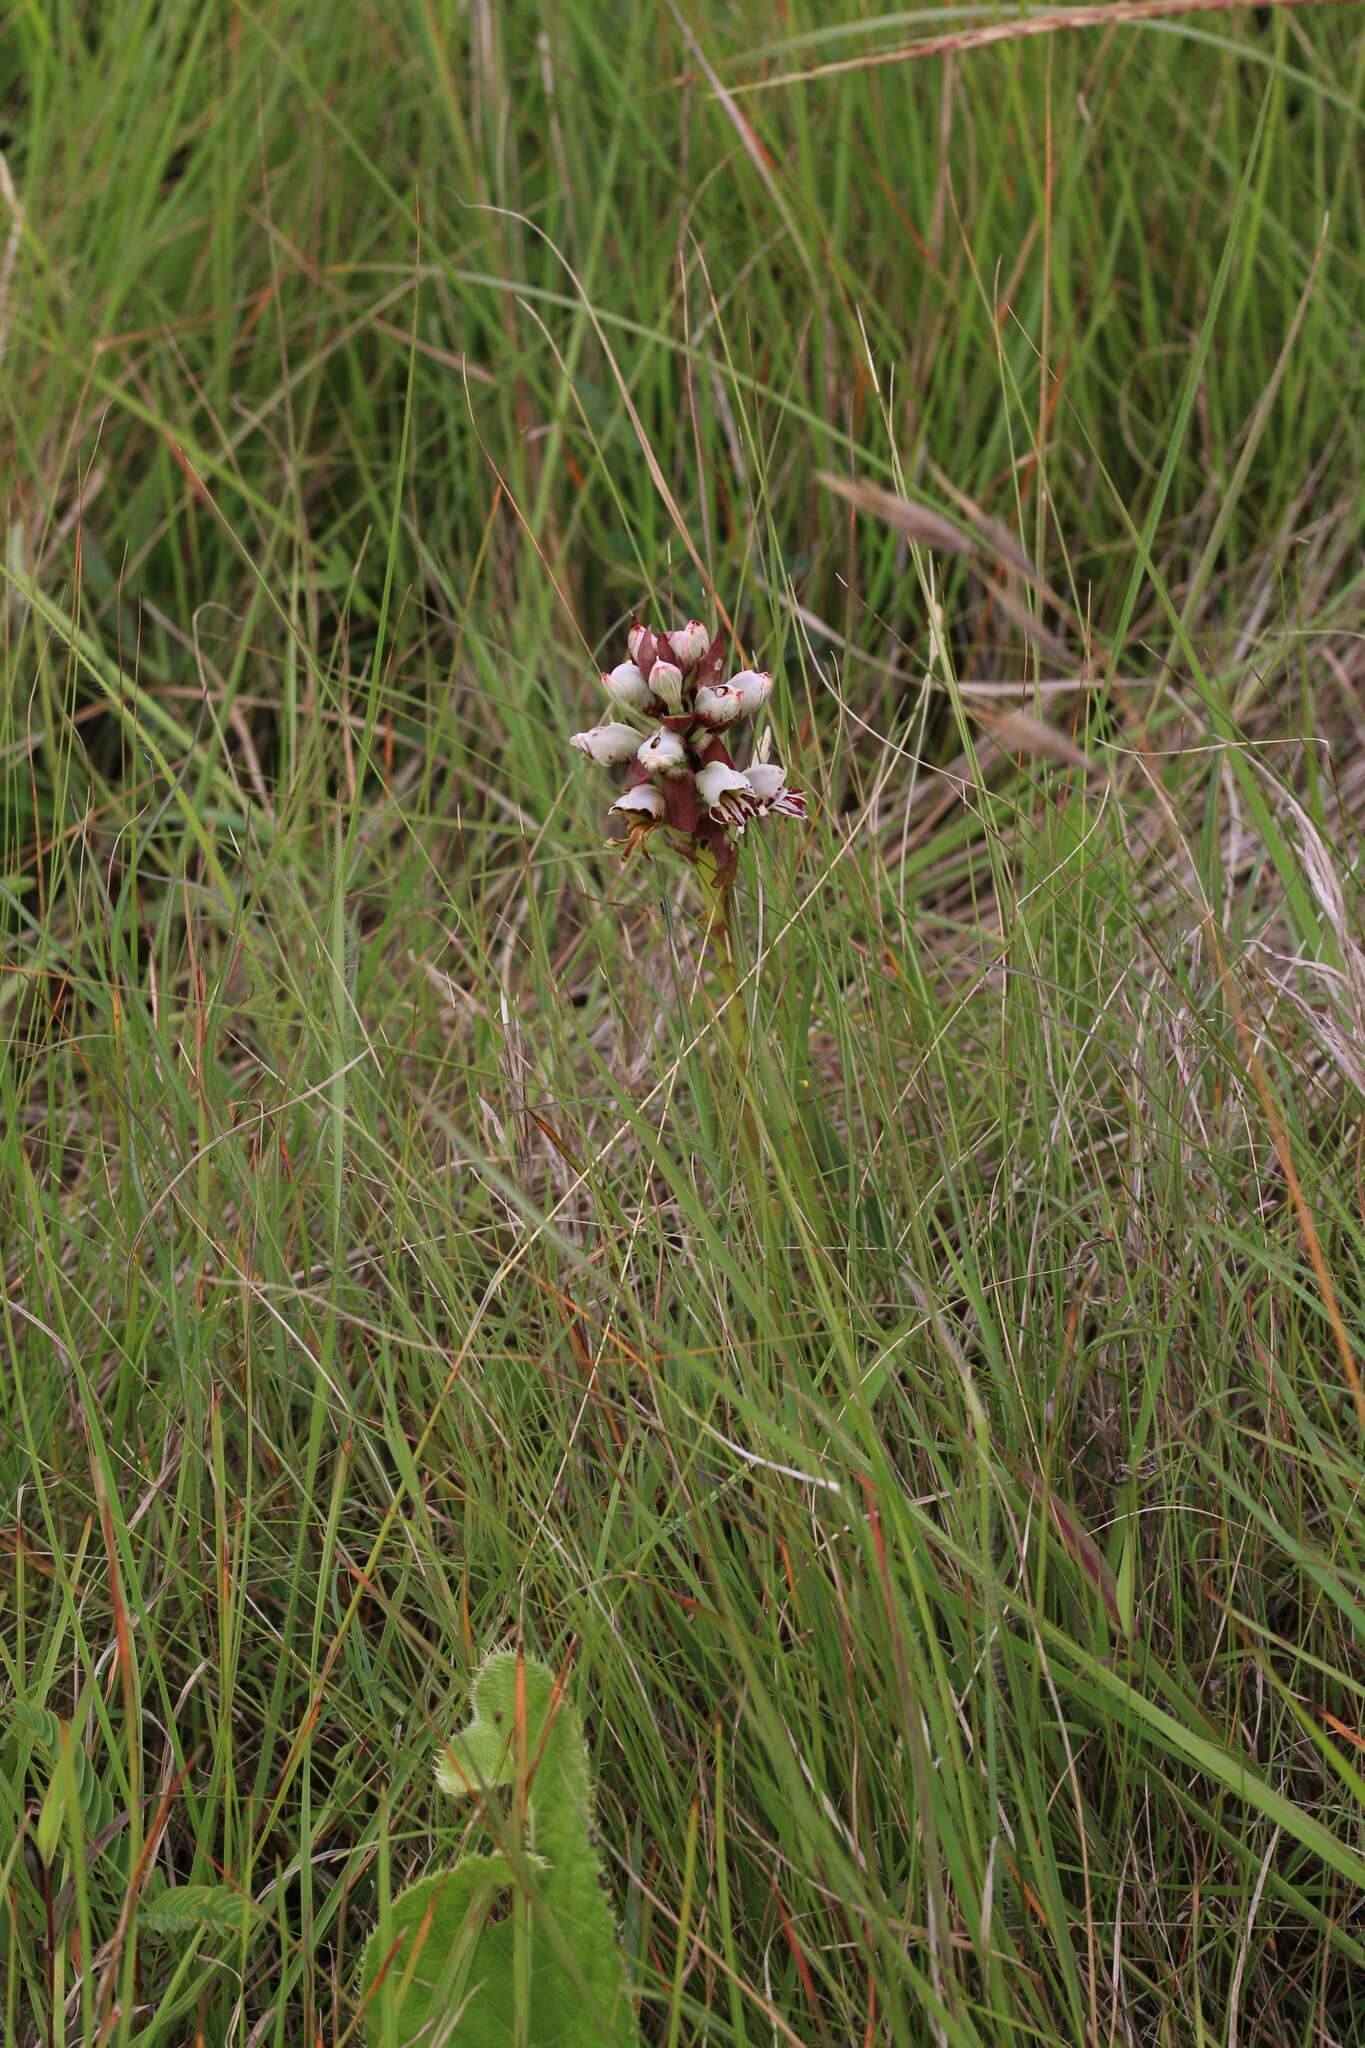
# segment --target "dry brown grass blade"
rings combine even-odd
[[[1102,28],[1201,13],[1252,11],[1260,0],[1099,0],[1099,4],[1071,6],[949,33],[886,50],[877,51],[731,86],[731,94],[747,94],[935,56],[953,54],[1007,42],[1085,28]],[[1278,0],[1281,6],[1321,5],[1321,0]]]
[[[1365,1438],[1365,1385],[1340,1308],[1319,1233],[1294,1160],[1288,1129],[1262,1064],[1246,1014],[1245,1005],[1206,897],[1195,900],[1198,918],[1226,1000],[1245,1069],[1261,1107],[1315,1280],[1361,1435]],[[1183,844],[1175,810],[1144,747],[1138,752],[1177,859],[1183,857]]]
[[[1121,1634],[1125,1634],[1117,1578],[1095,1542],[1074,1512],[1031,1472],[1022,1469],[1020,1476],[1031,1496],[1048,1511],[1064,1551],[1088,1578],[1099,1595],[1114,1627]]]
[[[996,522],[982,516],[966,526],[866,479],[816,471],[816,481],[859,512],[877,519],[918,546],[993,563],[1016,573],[1065,616],[1068,610],[1012,536]],[[1063,667],[1073,658],[1065,642],[1037,619],[1003,581],[990,582],[991,600],[1027,639]]]
[[[1089,771],[1095,766],[1093,760],[1064,732],[1024,711],[1014,710],[998,714],[974,704],[968,706],[972,716],[1000,749],[1007,753],[1057,761]]]
[[[1007,526],[987,513],[977,501],[936,464],[929,462],[926,467],[926,472],[935,489],[956,506],[965,524],[986,546],[1003,560],[1013,563],[1028,580],[1037,584],[1061,610],[1066,610],[1065,601],[1045,583],[1039,570]]]
[[[841,476],[822,470],[816,472],[816,481],[859,511],[871,515],[917,544],[942,552],[966,555],[982,553],[982,542],[955,522],[863,478]],[[1015,550],[1016,564],[1026,574],[1030,573],[1026,559]]]
[[[987,514],[962,492],[952,493],[964,518],[962,524],[863,478],[842,476],[817,470],[815,480],[858,510],[879,519],[918,544],[945,552],[986,557],[1008,566],[1064,612],[1065,604],[1007,528]]]
[[[991,582],[990,587],[990,602],[1012,622],[1021,635],[1058,666],[1067,666],[1075,658],[1066,642],[1038,619],[1021,599],[1015,590],[1000,582]]]

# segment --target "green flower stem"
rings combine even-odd
[[[751,1046],[731,914],[733,866],[728,875],[722,875],[709,849],[693,857],[703,901],[702,926],[705,965],[710,968],[708,995],[724,1028],[736,1097],[739,1172],[756,1233],[773,1248],[780,1240],[780,1218],[765,1154],[765,1140],[753,1097]]]
[[[748,1035],[731,922],[731,878],[721,876],[714,856],[707,850],[697,854],[694,863],[703,900],[702,933],[718,996],[717,1007],[736,1066],[736,1073],[745,1096],[746,1120],[749,1115],[746,1086],[749,1060]]]

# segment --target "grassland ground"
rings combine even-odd
[[[465,1838],[431,1773],[486,1648],[520,1641],[566,1673],[593,1749],[600,1837],[647,2040],[673,2048],[1346,2048],[1365,2039],[1365,943],[1361,939],[1365,16],[1354,6],[1055,9],[692,5],[53,0],[0,15],[0,2027],[15,2048],[358,2042],[357,1959],[386,1894]],[[637,608],[720,619],[778,684],[772,714],[811,817],[744,839],[728,985],[704,943],[690,870],[604,843],[610,779],[568,750]]]

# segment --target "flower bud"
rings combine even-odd
[[[699,621],[691,620],[686,625],[674,629],[666,636],[675,661],[685,673],[695,669],[706,653],[711,643],[711,635],[707,627]]]
[[[737,722],[746,713],[742,697],[729,685],[701,685],[696,692],[694,708],[698,721],[712,730],[722,730]]]
[[[662,728],[639,746],[635,756],[644,769],[669,775],[689,772],[686,748],[682,739],[675,733]]]
[[[639,746],[639,735],[636,730],[622,723],[608,723],[571,736],[570,744],[599,765],[609,767],[621,765],[634,757]]]
[[[756,814],[758,805],[754,791],[745,775],[717,761],[701,769],[696,776],[698,798],[712,820],[718,823],[735,826],[742,831],[747,820]]]
[[[618,664],[612,671],[601,673],[603,686],[613,703],[625,709],[641,709],[649,702],[651,691],[645,676],[633,661]]]
[[[665,801],[661,792],[651,784],[643,783],[629,788],[609,809],[609,815],[622,815],[632,824],[638,822],[641,816],[647,816],[657,821],[662,819],[665,813]]]
[[[760,816],[775,813],[797,817],[806,816],[806,799],[804,794],[787,789],[783,767],[774,763],[753,763],[745,771],[748,782],[759,803]]]
[[[662,701],[670,712],[675,714],[681,711],[682,670],[674,663],[658,659],[649,670],[648,681],[651,692]]]
[[[744,715],[753,715],[765,705],[772,693],[773,687],[773,677],[766,672],[741,671],[729,679],[727,687],[737,692],[740,698]]]
[[[628,646],[631,658],[646,676],[657,659],[668,659],[668,649],[651,629],[636,621],[628,633]]]

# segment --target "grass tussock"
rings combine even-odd
[[[355,2042],[358,1960],[384,1897],[458,1840],[429,1775],[487,1647],[519,1640],[570,1673],[598,1770],[600,1837],[648,2040],[732,2047],[1351,2044],[1365,2033],[1363,1044],[1362,99],[1365,47],[1353,7],[1120,10],[1105,24],[873,62],[912,40],[1010,24],[965,5],[877,20],[821,8],[243,7],[59,2],[0,24],[0,1344],[0,2033],[20,2045]],[[744,849],[736,917],[743,1062],[682,867],[602,845],[603,784],[564,745],[599,701],[594,671],[638,607],[725,619],[779,684],[780,723],[813,820]],[[179,1925],[168,1886],[205,1888]]]

